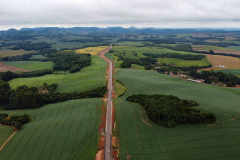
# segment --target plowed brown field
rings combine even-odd
[[[206,55],[206,56],[208,59],[211,64],[212,62],[213,67],[205,69],[205,70],[209,70],[214,69],[214,70],[229,69],[240,69],[240,59],[235,57],[224,56],[218,55]],[[225,68],[220,68],[219,65],[225,66]]]

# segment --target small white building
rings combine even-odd
[[[220,65],[217,67],[222,68],[227,68],[223,65]]]

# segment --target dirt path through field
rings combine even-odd
[[[10,127],[15,130],[14,131],[12,134],[4,143],[0,148],[0,152],[8,142],[8,140],[9,142],[11,138],[15,135],[17,131],[16,128],[12,127],[13,126],[4,125],[0,124],[2,126]]]

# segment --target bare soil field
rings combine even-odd
[[[213,70],[230,69],[240,69],[240,59],[235,57],[224,56],[218,55],[206,55],[207,59],[208,57],[209,62],[211,62],[213,66],[213,67],[205,69],[205,70],[209,70],[213,69]],[[224,66],[226,67],[223,68],[219,67],[219,65]]]
[[[6,65],[2,63],[0,63],[0,72],[13,71],[11,72],[19,71],[26,72],[30,72],[30,70],[27,70],[19,68],[12,66]]]

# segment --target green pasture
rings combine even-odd
[[[126,87],[118,81],[115,81],[114,84],[114,89],[116,92],[117,96],[122,95],[125,93],[126,89]]]
[[[142,66],[135,64],[131,64],[131,68],[138,69],[145,70],[145,68],[146,67]]]
[[[126,86],[127,90],[123,97],[118,98],[118,106],[120,137],[120,160],[127,160],[128,159],[135,160],[211,160],[215,159],[220,160],[235,160],[240,159],[240,137],[239,135],[240,129],[239,125],[240,121],[240,89],[232,88],[226,88],[205,84],[200,84],[183,80],[176,77],[157,73],[153,71],[124,69],[119,69],[115,77],[122,82]],[[187,125],[182,125],[172,128],[164,128],[150,121],[147,117],[142,107],[136,103],[127,102],[124,98],[133,94],[164,94],[177,96],[182,99],[186,99],[195,101],[199,103],[198,109],[208,112],[209,111],[215,114],[217,118],[217,122],[213,124]]]
[[[206,66],[210,65],[210,62],[206,59],[208,58],[204,58],[200,60],[185,60],[174,58],[157,58],[158,62],[169,64],[173,64],[177,66],[183,67],[196,66]]]
[[[240,69],[227,69],[223,70],[216,70],[216,72],[223,72],[228,74],[239,75],[240,75]]]
[[[60,103],[46,105],[38,109],[22,110],[15,113],[16,114],[30,114],[35,120],[24,125],[22,129],[16,133],[3,149],[0,153],[0,159],[3,160],[51,160],[65,160],[69,159],[74,160],[88,160],[95,159],[95,155],[97,150],[98,132],[98,128],[100,123],[100,119],[102,103],[101,99],[94,98],[90,99],[73,100]],[[7,111],[8,114],[16,111]],[[0,110],[1,114],[7,112]]]
[[[44,83],[50,84],[54,83],[58,83],[59,84],[56,91],[59,92],[81,92],[97,88],[102,86],[105,85],[106,79],[105,77],[106,73],[107,63],[102,59],[97,56],[92,56],[92,63],[89,67],[84,67],[81,71],[74,73],[68,73],[60,72],[55,74],[51,74],[39,77],[23,78],[19,78],[9,81],[11,88],[18,88],[16,87],[22,85],[33,86],[40,86]]]
[[[237,52],[237,51],[230,48],[222,47],[213,46],[207,45],[194,45],[192,46],[194,49],[201,50],[217,50],[224,51]]]
[[[3,62],[3,63],[10,66],[14,66],[15,67],[24,69],[29,70],[35,71],[36,70],[51,69],[53,69],[53,62],[49,61],[48,62],[32,61],[7,61]]]
[[[0,148],[4,143],[11,135],[14,131],[11,127],[5,126],[1,126],[0,124]]]

